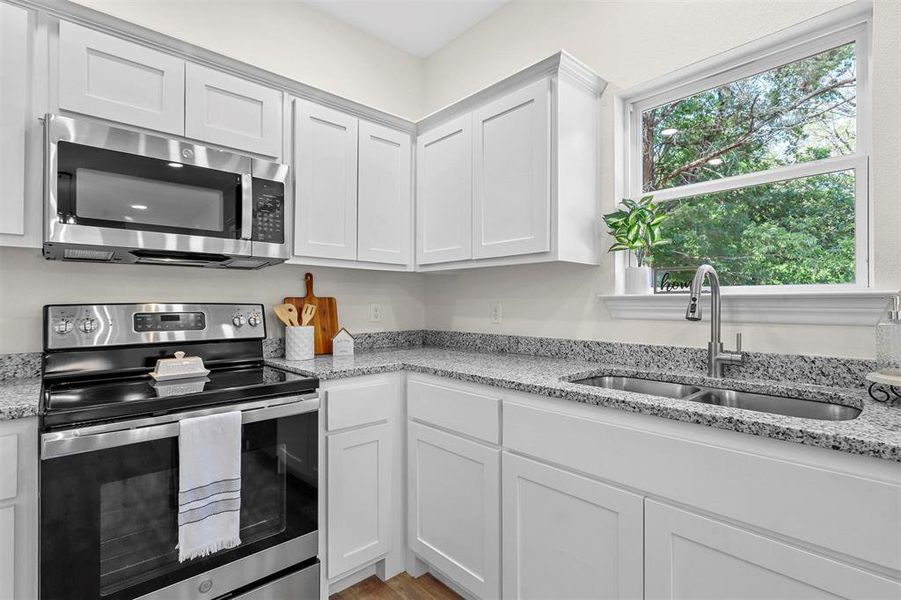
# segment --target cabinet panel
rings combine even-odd
[[[187,63],[185,74],[185,135],[191,138],[278,158],[282,152],[282,92],[200,65]]]
[[[901,597],[901,584],[783,543],[695,514],[652,501],[646,501],[645,523],[646,531],[646,597],[650,599],[686,599],[701,600],[778,598],[782,600],[800,600],[846,598],[875,600]]]
[[[487,258],[550,251],[550,117],[549,113],[550,81],[544,79],[479,108],[473,114],[473,258]]]
[[[328,577],[334,577],[360,566],[386,553],[390,548],[389,523],[391,495],[391,463],[392,455],[389,423],[376,426],[330,435],[327,442],[328,452]]]
[[[408,461],[409,509],[408,542],[412,551],[480,598],[495,598],[499,596],[500,578],[499,477],[500,457],[496,449],[436,430],[411,421],[408,427]]]
[[[8,506],[0,509],[0,599],[15,599],[15,506]]]
[[[12,433],[11,434],[0,436],[0,501],[14,498],[17,494],[18,453],[17,450],[18,434]]]
[[[0,235],[25,236],[25,173],[26,135],[29,112],[30,89],[28,64],[30,36],[29,13],[23,8],[0,3],[0,79],[2,86],[0,97]]]
[[[643,500],[641,496],[620,490],[565,471],[505,453],[503,457],[503,491],[504,597],[510,599],[534,599],[581,600],[587,598],[643,598]]]
[[[409,264],[410,257],[412,217],[411,140],[409,135],[364,121],[359,122],[358,237],[358,260],[394,264]]]
[[[472,258],[472,159],[471,114],[467,114],[418,136],[417,148],[417,263],[426,264],[466,260]]]
[[[181,59],[102,33],[63,21],[60,24],[59,47],[59,104],[62,109],[147,128],[180,135],[184,134],[184,86],[185,66]]]
[[[357,254],[357,144],[358,122],[356,118],[338,111],[302,100],[295,100],[295,241],[294,254],[300,256],[354,260]]]

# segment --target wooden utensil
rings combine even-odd
[[[301,312],[301,326],[307,326],[314,317],[317,310],[317,306],[309,304],[304,304],[303,308]]]
[[[277,317],[286,327],[294,326],[298,326],[297,315],[297,310],[292,304],[285,303],[274,306],[274,310]]]
[[[316,311],[310,323],[315,329],[315,354],[330,354],[332,350],[332,339],[338,330],[338,316],[336,299],[332,297],[316,297],[313,288],[313,276],[310,272],[305,275],[306,291],[305,297],[286,297],[284,302],[294,306],[297,310],[302,311],[305,303],[316,307]]]

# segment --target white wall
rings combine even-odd
[[[647,0],[549,1],[513,0],[426,60],[425,107],[430,113],[562,48],[586,63],[611,83],[602,101],[602,207],[605,213],[614,207],[612,94],[841,6],[845,1],[814,0],[652,1]],[[427,284],[426,321],[430,328],[703,346],[707,343],[709,326],[681,321],[612,321],[596,295],[613,293],[613,257],[608,255],[600,268],[553,265],[489,269],[451,276],[431,276]],[[901,145],[901,3],[893,0],[876,0],[874,32],[874,142],[871,191],[874,208],[876,286],[887,290],[901,287],[901,202],[896,191],[901,188]],[[743,331],[745,349],[858,357],[873,357],[873,332],[871,327],[849,327],[724,325],[726,344],[735,331]],[[503,324],[489,324],[489,303],[503,301]]]
[[[422,114],[423,61],[297,1],[287,0],[73,0],[78,3],[177,38],[207,49],[408,119],[416,118]]]
[[[304,273],[313,272],[316,296],[336,296],[340,323],[352,331],[385,331],[424,328],[424,282],[417,274],[300,267],[295,265],[280,265],[256,271],[234,271],[198,268],[94,264],[44,260],[39,250],[0,248],[0,353],[41,351],[41,309],[44,304],[111,302],[257,302],[265,304],[269,337],[283,337],[283,329],[272,314],[271,306],[282,302],[285,296],[305,295]],[[383,312],[380,324],[368,321],[370,303],[381,303]]]

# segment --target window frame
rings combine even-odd
[[[855,170],[855,282],[842,284],[800,284],[741,286],[722,286],[725,293],[794,293],[870,289],[873,281],[871,256],[873,255],[869,192],[872,112],[871,89],[871,19],[869,11],[827,20],[830,15],[797,25],[644,85],[622,96],[622,134],[625,145],[623,159],[622,197],[635,198],[652,193],[656,201],[662,202],[839,171]],[[854,42],[857,79],[856,149],[853,154],[782,166],[763,171],[738,175],[649,192],[642,191],[642,113],[650,109]],[[624,263],[620,261],[617,271],[618,290]],[[826,19],[826,24],[815,24]]]

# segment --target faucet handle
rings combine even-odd
[[[742,349],[742,334],[739,332],[740,333],[736,333],[736,348],[735,352],[737,353],[741,353]]]

